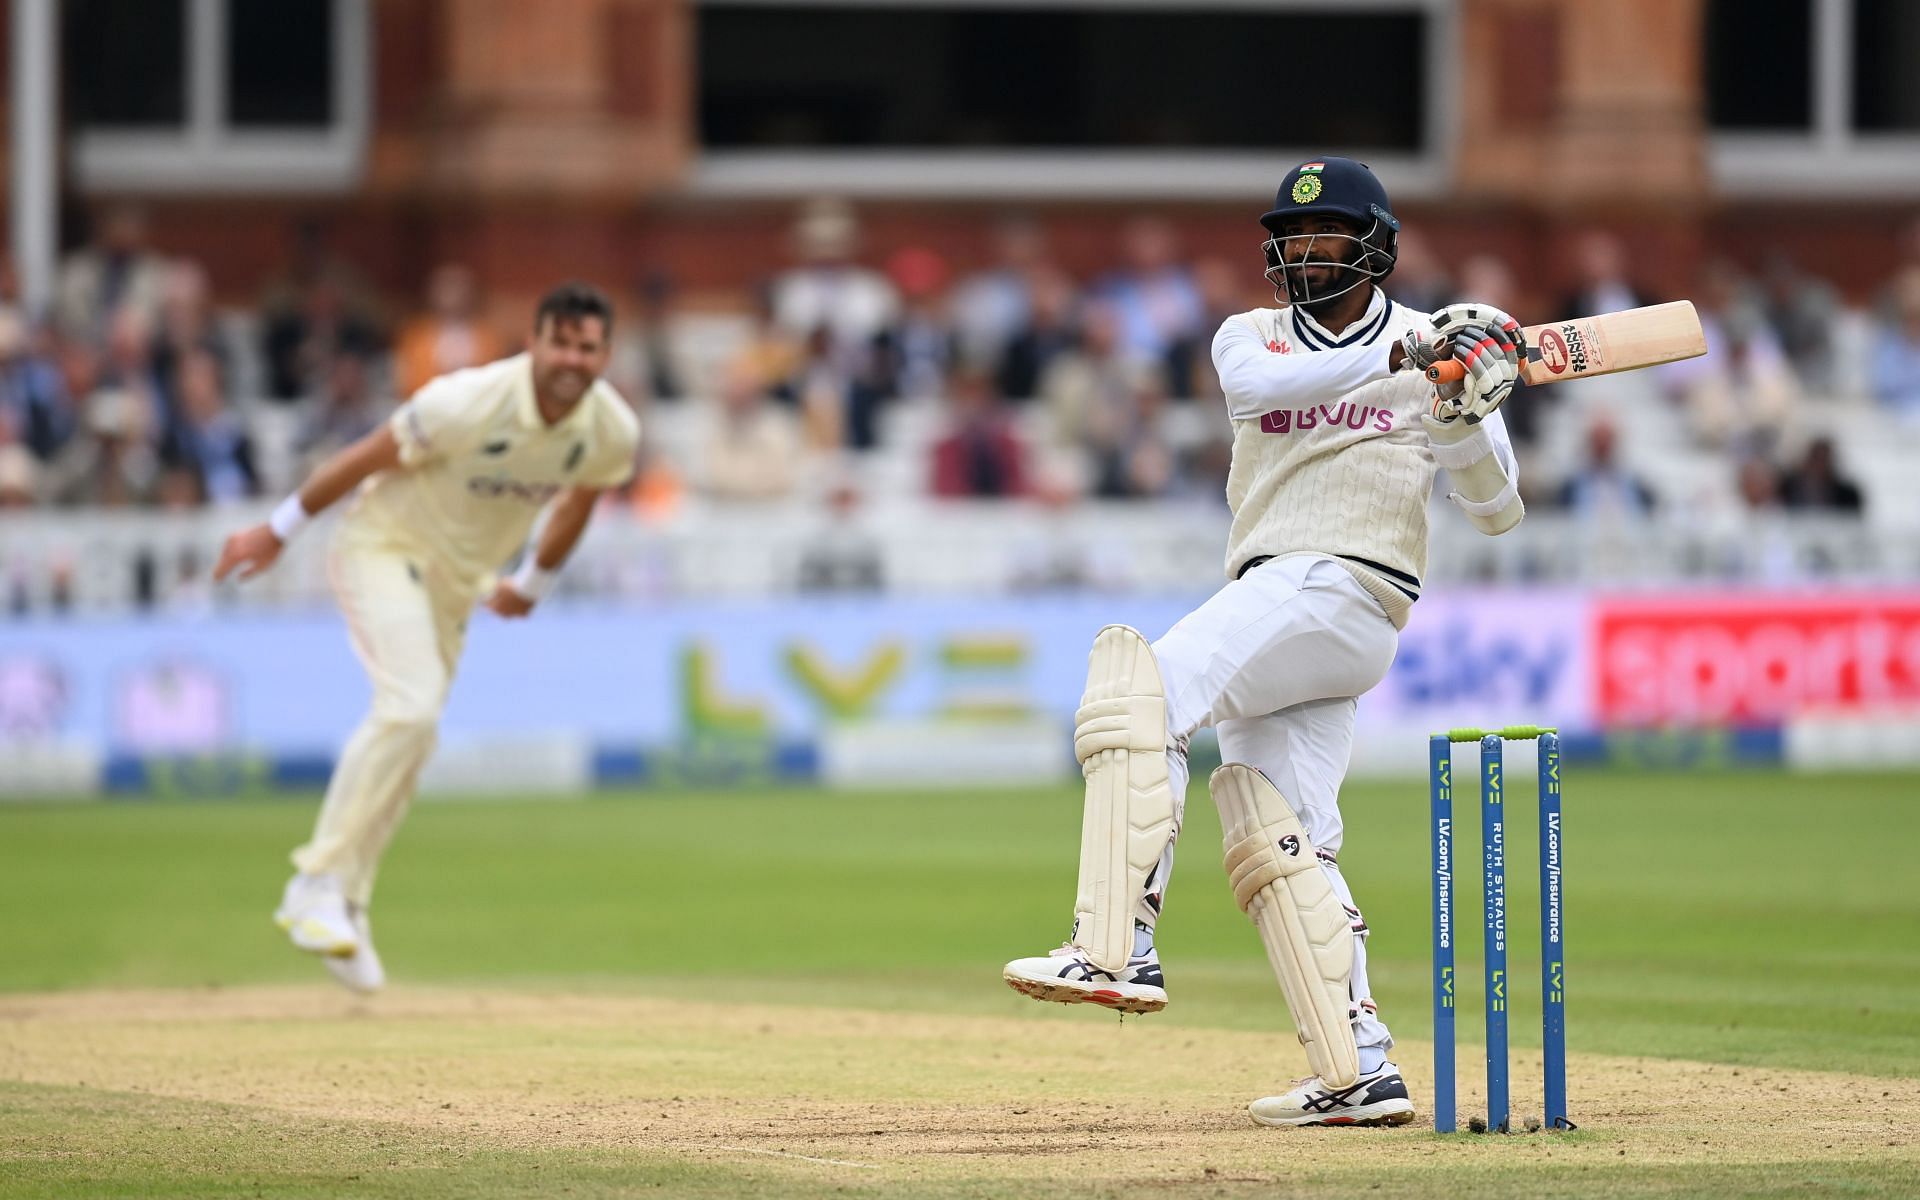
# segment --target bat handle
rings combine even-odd
[[[1466,371],[1465,366],[1456,360],[1447,359],[1436,362],[1425,371],[1426,379],[1436,384],[1456,382],[1464,378]]]

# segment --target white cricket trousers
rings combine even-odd
[[[1321,865],[1355,925],[1354,999],[1359,1001],[1355,1040],[1361,1047],[1391,1047],[1391,1035],[1375,1014],[1366,969],[1366,926],[1335,860],[1344,842],[1338,794],[1351,757],[1357,698],[1382,681],[1397,651],[1398,632],[1377,602],[1346,569],[1328,557],[1304,555],[1269,560],[1232,582],[1152,644],[1168,700],[1170,782],[1176,799],[1176,831],[1183,816],[1187,780],[1186,741],[1198,728],[1215,727],[1223,761],[1244,763],[1262,771],[1292,806],[1321,857]],[[1171,846],[1158,882],[1162,891],[1171,868]]]
[[[439,576],[423,556],[345,530],[336,539],[329,561],[330,579],[356,651],[373,685],[373,708],[346,743],[335,766],[311,840],[293,852],[293,864],[303,873],[336,875],[351,903],[369,905],[379,861],[412,800],[419,773],[436,746],[437,728],[461,650],[474,599],[473,590]]]

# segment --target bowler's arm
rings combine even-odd
[[[301,487],[280,504],[268,521],[236,532],[227,538],[212,577],[218,582],[237,570],[239,579],[246,580],[271,566],[286,543],[311,519],[379,471],[400,468],[402,452],[389,425],[384,425],[331,456],[316,468]]]
[[[484,602],[485,606],[499,615],[512,618],[526,616],[546,593],[586,529],[602,489],[576,486],[561,493],[551,505],[534,546],[515,575],[499,583]]]

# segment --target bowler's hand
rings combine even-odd
[[[237,570],[239,580],[247,580],[267,569],[276,561],[282,549],[282,543],[268,524],[262,523],[234,533],[227,538],[213,573],[214,581],[222,581]]]
[[[482,602],[484,607],[502,617],[510,619],[527,617],[535,606],[535,602],[514,589],[509,582],[501,581],[495,585],[494,589]]]

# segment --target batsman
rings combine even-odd
[[[1144,1013],[1164,1008],[1168,994],[1154,939],[1170,878],[1188,783],[1187,742],[1199,728],[1215,728],[1224,764],[1209,781],[1223,827],[1225,863],[1237,902],[1253,921],[1300,1035],[1313,1076],[1249,1106],[1254,1121],[1273,1126],[1403,1124],[1415,1116],[1408,1090],[1389,1054],[1395,1042],[1369,993],[1365,921],[1340,867],[1344,828],[1337,796],[1352,753],[1357,699],[1384,678],[1421,589],[1428,551],[1428,503],[1439,468],[1452,481],[1449,498],[1482,533],[1500,535],[1523,519],[1514,454],[1498,409],[1515,387],[1526,346],[1513,317],[1483,303],[1458,303],[1427,315],[1389,301],[1378,285],[1394,270],[1399,222],[1378,179],[1360,162],[1328,156],[1293,167],[1261,221],[1266,271],[1280,307],[1244,312],[1224,320],[1211,347],[1233,429],[1225,587],[1153,643],[1127,625],[1109,625],[1096,636],[1074,738],[1086,785],[1078,887],[1070,941],[1048,954],[1007,963],[1004,980],[1030,998]],[[1457,382],[1429,383],[1425,369],[1446,358],[1465,368]]]
[[[339,755],[311,838],[291,855],[295,868],[274,918],[297,949],[320,956],[333,976],[352,990],[369,993],[384,985],[384,968],[374,947],[368,913],[377,866],[409,805],[419,773],[435,747],[438,725],[476,604],[506,618],[526,617],[542,598],[586,527],[600,491],[621,484],[632,474],[639,424],[626,402],[600,378],[609,357],[612,307],[603,294],[583,284],[563,284],[537,305],[527,353],[430,380],[382,426],[325,462],[262,523],[228,537],[214,575],[248,578],[268,568],[313,516],[358,489],[332,543],[328,573],[356,651],[373,685],[373,706]],[[512,577],[496,581],[495,572],[524,545],[538,520],[541,529]]]

